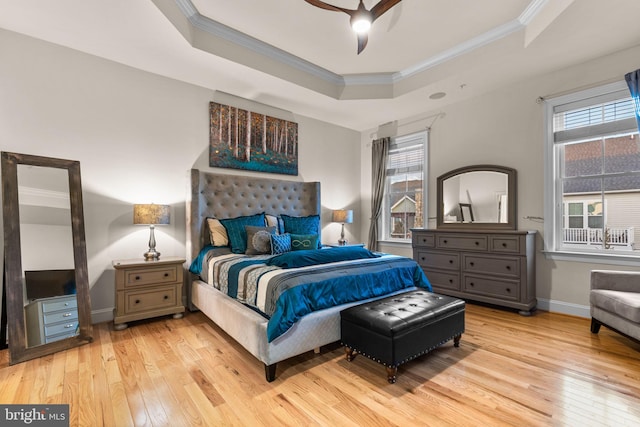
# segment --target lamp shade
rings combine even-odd
[[[142,204],[134,204],[133,221],[134,224],[151,225],[165,225],[170,223],[170,205]]]
[[[332,222],[343,223],[352,223],[353,221],[353,211],[351,210],[334,210],[332,213]]]

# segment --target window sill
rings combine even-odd
[[[395,247],[404,247],[411,246],[411,240],[379,240],[378,243],[379,245],[383,245]]]
[[[640,262],[640,256],[634,255],[625,255],[620,253],[612,254],[578,252],[558,251],[543,251],[542,252],[547,259],[562,261],[566,261],[590,263],[616,265],[633,266],[637,267]]]

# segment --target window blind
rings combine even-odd
[[[620,90],[585,99],[554,106],[553,113],[553,125],[554,143],[564,143],[619,134],[632,133],[637,131],[637,124],[635,118],[634,103],[628,91]]]

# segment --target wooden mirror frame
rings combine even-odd
[[[4,237],[4,264],[8,325],[9,364],[14,364],[78,346],[92,341],[92,330],[87,261],[80,170],[79,161],[66,160],[6,152],[1,152]],[[17,165],[26,165],[64,169],[68,170],[72,237],[79,329],[78,335],[49,343],[28,347],[26,339],[24,292],[22,281],[22,270]]]
[[[496,230],[517,230],[517,217],[516,213],[517,205],[517,173],[515,169],[501,166],[491,165],[473,165],[459,168],[448,172],[438,177],[437,178],[437,229],[443,229]],[[481,171],[502,173],[507,176],[507,192],[508,196],[507,201],[507,223],[469,222],[444,222],[444,213],[443,186],[445,181],[458,175],[471,172],[483,172]]]

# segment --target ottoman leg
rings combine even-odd
[[[461,334],[454,337],[454,347],[459,347],[461,339]]]
[[[397,367],[385,367],[386,369],[387,375],[387,379],[390,384],[394,384],[396,381]]]
[[[345,352],[347,361],[351,362],[354,358],[355,358],[356,354],[353,349],[347,346],[345,346]]]

